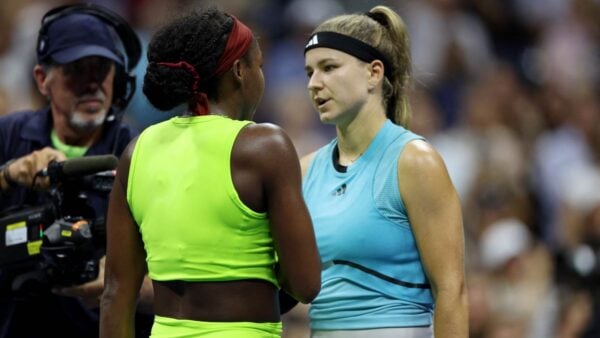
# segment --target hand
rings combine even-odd
[[[27,187],[31,186],[37,172],[47,167],[51,161],[63,161],[67,159],[63,153],[55,149],[48,147],[46,147],[40,150],[35,151],[28,155],[18,158],[4,169],[8,172],[6,174],[13,182]],[[38,177],[35,181],[34,189],[39,190],[45,189],[49,187],[50,183],[48,177]]]
[[[94,280],[81,285],[59,288],[55,288],[51,291],[58,295],[78,298],[87,308],[93,309],[99,307],[100,301],[104,288],[104,278],[105,256],[103,256],[99,262],[99,270],[97,278]]]

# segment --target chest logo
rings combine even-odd
[[[335,190],[332,194],[332,195],[336,196],[340,196],[344,194],[345,194],[347,186],[346,183],[343,183],[342,185]]]

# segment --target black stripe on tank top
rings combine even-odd
[[[350,261],[344,260],[334,260],[329,262],[337,265],[346,265],[357,269],[391,283],[405,287],[410,288],[427,289],[431,289],[430,284],[426,283],[420,284],[422,283],[413,283],[400,280],[394,278],[381,273],[371,269],[364,266]]]

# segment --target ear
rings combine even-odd
[[[384,66],[381,60],[374,60],[368,65],[368,66],[369,75],[368,73],[369,78],[368,79],[369,89],[374,89],[379,83],[383,81],[385,75],[384,74]]]
[[[236,60],[235,60],[232,67],[233,74],[236,81],[236,83],[241,84],[243,80],[244,74],[243,68],[240,59]]]
[[[47,88],[45,84],[48,77],[48,75],[44,69],[38,64],[34,66],[33,71],[33,76],[39,92],[44,96],[48,96],[49,93]]]

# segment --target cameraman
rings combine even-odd
[[[121,122],[113,105],[117,99],[114,95],[115,86],[122,85],[120,76],[126,69],[125,58],[109,24],[99,16],[78,9],[56,17],[45,28],[43,23],[37,47],[37,62],[32,71],[38,90],[48,101],[48,106],[36,111],[17,112],[0,117],[0,213],[5,215],[22,207],[42,205],[50,201],[43,189],[50,187],[48,177],[35,177],[38,172],[47,167],[50,162],[91,155],[112,154],[119,156],[130,140],[135,136],[133,130]],[[81,285],[47,292],[35,297],[1,297],[0,302],[0,337],[98,337],[98,301],[103,289],[103,258],[97,280]],[[97,196],[89,197],[89,203],[98,215],[105,213],[107,206],[107,196]]]

